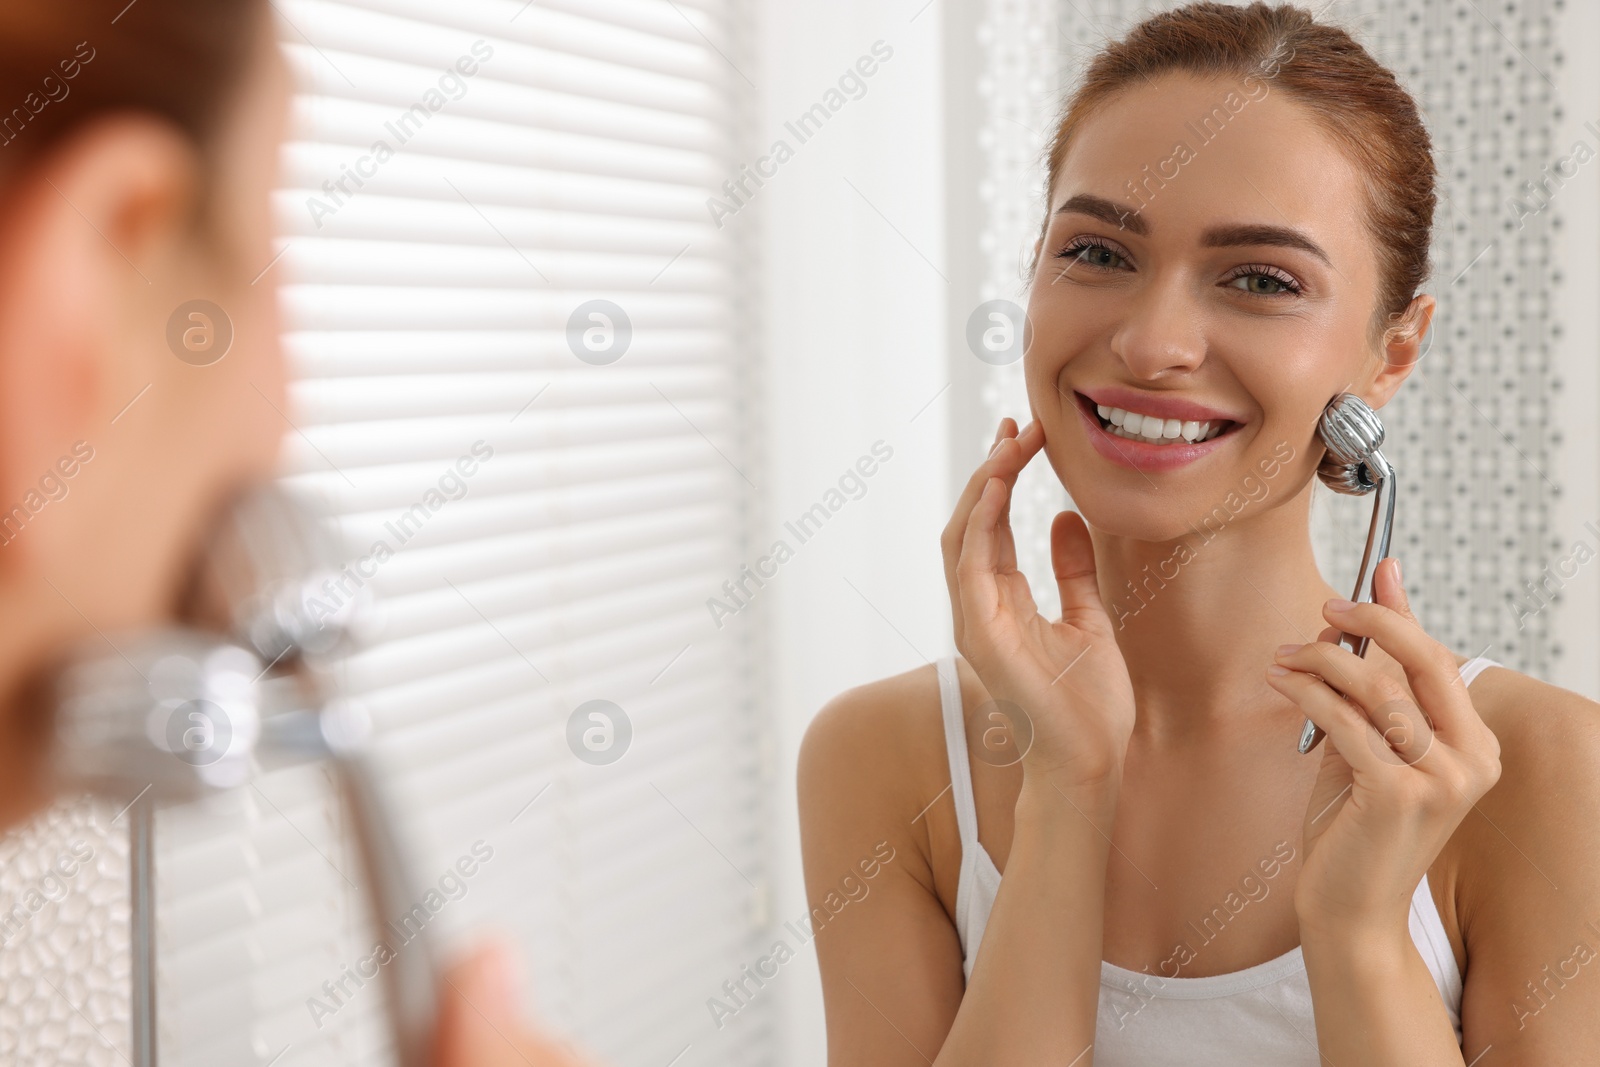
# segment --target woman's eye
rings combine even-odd
[[[1121,254],[1105,245],[1094,242],[1086,241],[1073,244],[1056,254],[1058,258],[1073,262],[1079,262],[1097,269],[1112,270],[1125,263]]]
[[[1272,273],[1252,271],[1237,275],[1229,280],[1228,284],[1255,295],[1277,295],[1299,293],[1299,288],[1291,282]]]

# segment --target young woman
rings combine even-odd
[[[270,476],[282,435],[285,381],[272,281],[261,274],[274,259],[269,204],[290,89],[265,4],[257,0],[12,0],[0,8],[0,99],[14,109],[0,118],[0,520],[0,831],[48,802],[48,717],[27,695],[26,680],[40,664],[66,646],[108,632],[172,621],[185,566],[209,514],[244,482]],[[572,1067],[579,1061],[522,1025],[508,964],[498,949],[488,947],[457,964],[442,986],[438,1062],[445,1067]],[[232,348],[213,366],[193,367],[168,348],[167,328],[174,309],[198,296],[222,306],[235,327]]]
[[[1048,211],[1036,249],[1025,367],[1031,422],[1004,421],[941,537],[959,656],[846,692],[820,712],[803,745],[799,777],[804,852],[828,1017],[830,1065],[1354,1065],[1519,1067],[1600,1060],[1600,912],[1600,710],[1592,701],[1439,645],[1409,611],[1399,560],[1380,565],[1374,604],[1350,605],[1317,571],[1307,530],[1323,405],[1345,390],[1381,409],[1413,370],[1436,302],[1416,291],[1427,274],[1434,191],[1429,139],[1413,101],[1357,42],[1298,8],[1199,3],[1153,17],[1102,50],[1066,108],[1049,153]],[[1057,515],[1050,534],[1061,618],[1041,617],[1018,570],[1006,507],[1020,469],[1042,454],[1082,512]],[[1308,756],[1294,744],[1307,716],[1329,734]],[[1364,661],[1336,643],[1340,631],[1373,639]]]

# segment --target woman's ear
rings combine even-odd
[[[1413,299],[1404,312],[1392,318],[1381,339],[1379,353],[1382,364],[1371,381],[1364,397],[1372,408],[1381,408],[1390,400],[1426,353],[1423,347],[1436,306],[1436,299],[1430,294],[1420,294]]]
[[[183,262],[198,171],[196,153],[172,124],[133,114],[93,120],[36,156],[15,163],[0,209],[0,389],[0,511],[8,514],[80,439],[95,447],[122,427],[113,426],[119,411],[159,376],[159,370],[127,336],[159,333],[159,322],[144,330],[152,308],[167,300],[175,265]]]

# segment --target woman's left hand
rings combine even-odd
[[[1352,932],[1397,922],[1402,931],[1413,891],[1469,810],[1498,781],[1500,743],[1475,710],[1452,653],[1422,629],[1409,607],[1396,558],[1381,560],[1374,580],[1376,604],[1329,600],[1323,615],[1332,624],[1315,643],[1281,648],[1267,680],[1328,734],[1303,829],[1304,864],[1294,893],[1300,923],[1325,931]],[[1338,643],[1339,631],[1368,638],[1402,666],[1410,687]]]

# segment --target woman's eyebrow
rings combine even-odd
[[[1092,194],[1077,194],[1066,201],[1054,214],[1079,213],[1099,219],[1105,223],[1127,229],[1140,236],[1148,236],[1149,224],[1132,208]]]
[[[1299,249],[1315,256],[1331,267],[1331,260],[1324,250],[1301,231],[1290,228],[1260,224],[1230,224],[1209,229],[1201,235],[1201,244],[1206,247],[1225,247],[1249,245],[1268,245]],[[1066,201],[1055,213],[1081,213],[1142,236],[1149,236],[1149,223],[1132,207],[1090,194],[1077,194]]]
[[[1201,235],[1201,245],[1208,247],[1225,247],[1241,245],[1270,245],[1300,249],[1315,256],[1331,267],[1331,261],[1323,249],[1300,231],[1290,228],[1256,224],[1233,224],[1209,229]]]

